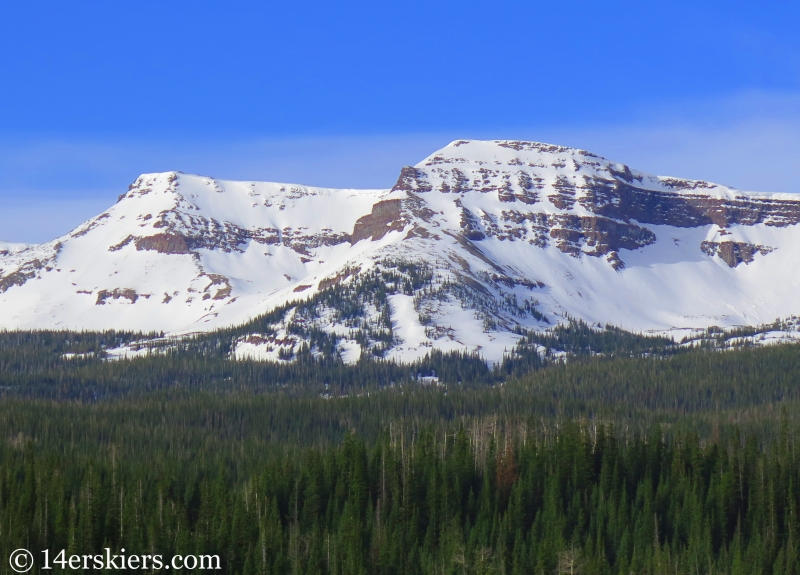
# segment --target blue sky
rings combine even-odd
[[[279,180],[330,186],[389,187],[402,165],[414,163],[455,138],[518,138],[554,142],[585,148],[652,172],[720,181],[744,189],[800,192],[800,33],[800,4],[788,2],[615,2],[348,2],[36,2],[0,4],[0,187],[0,239],[38,242],[57,236],[108,206],[138,173],[176,169],[227,178]]]

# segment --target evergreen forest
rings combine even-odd
[[[800,348],[790,344],[717,351],[713,345],[681,346],[670,340],[572,322],[543,334],[523,333],[520,347],[495,366],[474,355],[434,353],[408,366],[370,356],[348,366],[332,355],[298,349],[290,360],[273,363],[230,359],[231,333],[197,335],[167,349],[128,359],[110,359],[105,350],[160,341],[160,335],[113,332],[0,332],[0,573],[14,573],[7,557],[18,548],[31,549],[36,561],[30,573],[93,572],[91,567],[43,569],[42,551],[82,556],[104,553],[219,556],[219,572],[234,574],[704,574],[800,574]]]

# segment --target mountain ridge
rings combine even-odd
[[[286,358],[289,349],[313,341],[312,333],[328,333],[338,354],[350,362],[366,353],[410,361],[432,350],[476,352],[496,360],[513,347],[524,330],[543,330],[573,318],[638,331],[681,333],[709,327],[762,324],[800,312],[793,302],[800,285],[800,255],[790,248],[800,239],[800,200],[793,195],[744,192],[709,182],[650,175],[582,150],[534,142],[457,140],[414,166],[403,168],[391,190],[345,190],[263,182],[235,182],[173,172],[141,175],[111,208],[54,241],[20,250],[0,247],[0,328],[133,329],[181,334],[234,325],[277,309],[288,310],[264,333],[243,337],[234,353],[237,357]]]

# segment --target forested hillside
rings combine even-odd
[[[576,358],[600,354],[607,358],[621,357],[666,356],[679,352],[673,341],[660,337],[646,337],[611,328],[604,330],[592,329],[584,323],[572,321],[545,334],[526,332],[515,349],[511,349],[504,359],[490,368],[479,354],[432,351],[416,362],[404,363],[381,359],[370,353],[354,364],[346,364],[334,350],[335,338],[315,329],[302,334],[314,343],[314,352],[307,346],[288,348],[286,360],[273,362],[238,359],[231,353],[240,335],[256,330],[267,330],[285,310],[279,310],[238,327],[186,337],[165,339],[161,335],[124,332],[74,332],[52,331],[0,332],[0,391],[8,395],[91,400],[177,388],[211,391],[240,389],[269,391],[279,389],[299,395],[316,394],[324,390],[337,396],[368,388],[381,388],[434,376],[439,382],[469,387],[501,383],[511,376],[519,376],[555,363],[566,354]],[[131,359],[114,359],[107,351],[123,347],[134,355]]]
[[[785,425],[778,441],[765,453],[754,439],[736,434],[727,441],[700,442],[693,433],[666,441],[656,427],[649,436],[617,434],[613,426],[565,424],[543,430],[501,432],[495,427],[440,434],[429,428],[407,437],[387,431],[370,445],[349,434],[338,447],[272,456],[246,474],[237,474],[228,462],[185,469],[163,452],[148,464],[127,457],[126,451],[110,444],[79,464],[72,454],[48,451],[22,435],[3,450],[0,480],[0,519],[5,530],[1,548],[67,549],[70,554],[93,554],[105,547],[172,554],[219,554],[226,573],[511,573],[796,573],[798,564],[800,457],[796,449],[796,436]],[[227,454],[230,460],[248,458],[247,450]]]
[[[576,321],[545,334],[525,334],[517,351],[490,368],[479,356],[435,353],[411,366],[369,357],[349,366],[334,358],[302,351],[290,362],[273,363],[231,359],[226,344],[235,334],[202,335],[138,358],[109,360],[107,350],[135,342],[158,341],[160,334],[35,332],[0,333],[0,555],[18,548],[61,550],[80,555],[124,548],[134,553],[219,554],[225,573],[609,573],[794,573],[800,571],[797,545],[800,473],[800,349],[792,345],[712,351],[610,329],[598,331]],[[11,573],[4,559],[0,573]]]

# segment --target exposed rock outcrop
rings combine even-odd
[[[38,270],[44,267],[44,263],[38,260],[33,260],[18,270],[10,273],[0,279],[0,293],[2,293],[14,286],[19,286],[23,285],[29,280],[37,276]]]
[[[556,246],[563,252],[575,256],[583,254],[600,257],[624,249],[634,250],[651,244],[656,241],[656,236],[651,230],[633,224],[615,221],[607,218],[597,217],[565,215],[551,216],[551,236],[556,239]],[[584,250],[584,246],[591,249]]]
[[[725,228],[735,225],[754,225],[762,223],[771,226],[785,226],[800,223],[800,202],[764,198],[740,196],[732,200],[697,194],[683,194],[639,188],[617,179],[611,180],[596,178],[587,178],[582,188],[586,194],[578,201],[582,206],[593,213],[624,221],[635,220],[640,223],[687,228],[713,224]]]
[[[135,240],[136,249],[140,251],[149,250],[164,254],[187,254],[191,253],[190,245],[191,239],[179,234],[165,233],[142,237]]]
[[[462,230],[462,234],[468,239],[472,241],[479,241],[485,238],[487,236],[480,230],[480,220],[469,210],[461,204],[460,200],[456,200],[455,204],[461,209],[460,225]]]
[[[402,203],[400,199],[392,199],[378,202],[373,205],[371,213],[358,219],[351,235],[351,243],[354,244],[361,240],[370,238],[374,241],[383,238],[389,231],[400,231],[405,227],[405,223],[402,218]]]
[[[119,203],[62,238],[63,252],[50,243],[18,250],[0,241],[0,327],[202,331],[235,324],[289,305],[283,326],[264,333],[289,334],[315,347],[299,333],[319,329],[341,343],[352,361],[366,351],[390,358],[399,345],[412,360],[434,348],[479,353],[497,360],[514,347],[520,333],[572,317],[592,323],[626,325],[638,330],[737,325],[800,313],[794,306],[800,273],[791,251],[800,240],[800,202],[790,195],[747,193],[704,181],[653,176],[581,150],[533,142],[507,141],[457,141],[411,167],[403,168],[393,190],[339,190],[266,182],[233,182],[176,173],[144,174],[122,195]]]
[[[765,255],[772,252],[775,248],[743,242],[726,241],[722,242],[704,241],[701,244],[701,250],[706,254],[710,256],[718,256],[733,269],[741,263],[748,264],[753,262],[756,254]]]
[[[136,302],[140,297],[149,298],[152,294],[138,294],[135,290],[128,288],[116,288],[112,290],[100,290],[97,295],[95,305],[106,305],[108,300],[118,300],[123,299],[128,301],[132,304]]]

